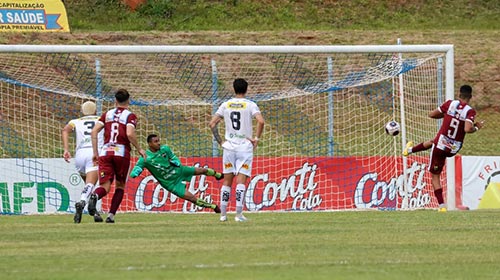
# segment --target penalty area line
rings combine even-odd
[[[294,262],[256,262],[252,263],[246,263],[242,264],[230,263],[201,264],[185,265],[166,265],[164,264],[156,266],[130,266],[120,269],[123,270],[131,271],[140,270],[145,270],[168,269],[214,269],[227,268],[250,267],[276,267],[291,266],[295,266],[298,264]],[[321,262],[307,263],[301,262],[300,265],[304,265],[308,266],[315,265],[313,266],[332,265],[346,265],[351,262],[347,260],[337,260],[339,261],[327,262]]]

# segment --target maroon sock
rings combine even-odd
[[[424,147],[424,143],[421,143],[417,145],[413,147],[412,146],[411,152],[413,153],[422,151],[425,150],[429,149]]]
[[[117,211],[120,205],[124,195],[124,190],[120,188],[116,188],[114,194],[112,198],[111,204],[109,212],[110,213],[114,215]]]
[[[440,189],[434,190],[435,197],[437,198],[438,204],[442,204],[444,203],[443,196],[443,190],[442,188]]]
[[[98,199],[102,199],[107,194],[106,190],[102,187],[99,187],[95,189],[94,192],[97,195]]]

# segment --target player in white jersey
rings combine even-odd
[[[77,119],[70,120],[65,126],[62,131],[62,138],[64,150],[63,158],[69,163],[72,156],[69,150],[69,136],[71,132],[75,131],[75,141],[76,145],[75,152],[75,166],[81,177],[85,182],[85,186],[82,190],[80,200],[75,205],[76,212],[75,210],[74,222],[80,224],[83,210],[98,180],[98,166],[95,166],[92,160],[93,154],[91,138],[91,132],[99,117],[96,114],[96,107],[95,103],[91,101],[87,101],[82,104],[81,111],[84,116]],[[102,135],[100,135],[100,144],[102,147]]]
[[[239,78],[234,80],[233,85],[236,96],[221,104],[209,123],[210,128],[216,140],[223,147],[223,168],[224,178],[223,185],[221,189],[221,199],[220,204],[221,212],[220,221],[227,222],[227,207],[229,203],[230,196],[233,179],[236,175],[236,188],[235,192],[236,210],[235,221],[240,222],[246,221],[246,218],[242,215],[247,179],[251,176],[253,157],[253,150],[256,148],[263,131],[265,121],[257,104],[245,98],[248,86],[248,83],[243,79]],[[225,140],[222,139],[218,132],[217,125],[224,118],[225,128]],[[253,132],[252,121],[254,117],[257,121],[256,137],[253,137]]]

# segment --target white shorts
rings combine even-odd
[[[253,158],[253,152],[237,152],[224,149],[223,154],[223,173],[227,174],[232,172],[235,176],[240,173],[245,175],[251,177],[252,166]]]
[[[84,175],[92,171],[96,171],[98,170],[98,166],[94,166],[94,164],[92,160],[93,155],[93,151],[92,148],[84,148],[82,149],[78,149],[75,154],[75,166],[78,172],[82,175]]]

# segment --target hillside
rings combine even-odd
[[[2,33],[0,44],[67,44],[100,45],[139,44],[160,45],[317,45],[395,44],[399,37],[404,44],[453,44],[455,48],[455,88],[466,82],[474,87],[473,106],[477,108],[481,119],[486,119],[487,125],[480,135],[471,135],[463,150],[465,154],[481,154],[490,155],[500,150],[500,137],[496,131],[500,117],[500,71],[498,38],[500,38],[499,8],[495,1],[437,1],[430,4],[425,1],[369,1],[353,0],[342,6],[336,1],[299,1],[291,3],[284,1],[154,1],[133,13],[118,0],[100,1],[65,0],[72,33],[32,34],[16,34]]]
[[[0,40],[4,44],[78,44],[107,45],[130,44],[137,45],[146,42],[153,45],[228,45],[232,44],[241,45],[341,45],[364,44],[394,44],[397,38],[401,38],[404,44],[453,44],[455,48],[455,87],[465,82],[474,85],[475,96],[472,104],[481,109],[489,108],[499,110],[498,101],[500,97],[500,64],[498,60],[500,56],[500,48],[497,43],[500,36],[500,30],[494,31],[369,31],[358,30],[334,31],[303,31],[249,32],[222,32],[210,31],[188,32],[160,32],[156,31],[142,32],[73,32],[69,34],[9,34]]]
[[[456,86],[465,82],[474,85],[476,96],[474,105],[481,108],[499,107],[496,101],[500,96],[500,48],[497,43],[500,36],[500,7],[497,1],[440,0],[436,1],[355,0],[349,1],[287,1],[283,0],[269,1],[174,1],[166,0],[134,1],[112,0],[107,1],[91,0],[64,0],[72,33],[68,34],[16,34],[2,33],[0,44],[145,44],[186,45],[256,45],[260,44],[281,45],[334,45],[369,44],[395,44],[397,38],[401,38],[404,44],[455,44],[455,74]],[[133,11],[127,6],[127,2],[146,2]]]

